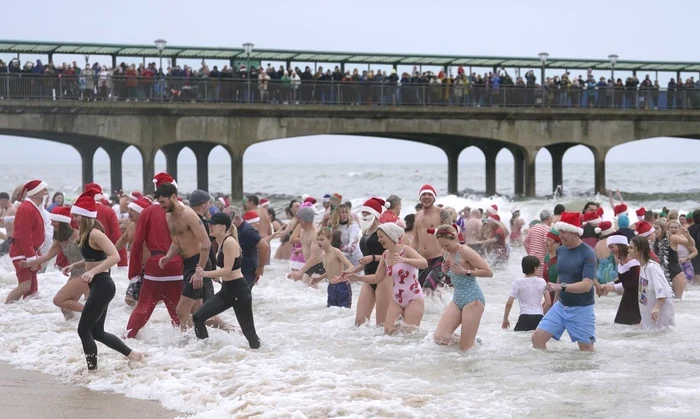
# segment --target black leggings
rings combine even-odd
[[[90,292],[89,296],[84,305],[83,311],[78,326],[78,333],[82,343],[89,371],[97,369],[97,346],[95,341],[101,342],[108,347],[127,356],[133,351],[128,347],[117,337],[104,331],[104,326],[108,305],[115,295],[115,285],[108,272],[104,272],[95,275],[89,285]]]
[[[256,333],[254,323],[252,308],[252,298],[250,289],[245,279],[241,278],[236,280],[222,281],[222,287],[220,291],[200,307],[193,315],[193,320],[196,336],[200,339],[204,339],[208,338],[208,334],[205,323],[209,319],[223,312],[229,308],[233,308],[237,319],[244,335],[247,339],[251,348],[257,350],[260,346],[260,340]]]

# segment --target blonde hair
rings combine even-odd
[[[226,233],[228,235],[232,237],[238,242],[238,233],[237,228],[233,222],[231,222],[231,224],[229,228]]]
[[[76,243],[79,248],[89,241],[88,240],[90,233],[94,228],[104,233],[104,230],[100,222],[93,218],[82,216],[80,222],[78,223],[79,227],[79,234]]]
[[[456,222],[458,218],[458,214],[455,208],[451,207],[446,207],[445,209],[450,215],[452,223],[454,223]]]
[[[23,194],[24,185],[20,183],[14,190],[11,197],[11,201],[14,203],[15,202],[20,201],[23,199],[22,192]]]
[[[668,213],[667,218],[667,220],[670,221],[674,220],[678,220],[679,216],[678,210],[672,210]]]
[[[451,225],[447,224],[444,224],[438,227],[435,234],[437,238],[443,238],[453,240],[457,240],[457,232],[455,228]]]
[[[680,222],[676,219],[671,219],[673,220],[669,220],[666,224],[667,227],[670,227],[672,224],[677,226],[680,230],[681,226]]]
[[[347,224],[349,225],[353,223],[353,218],[350,213],[350,208],[344,204],[340,204],[332,211],[329,222],[329,225],[333,228],[337,227],[340,223],[340,213],[341,209],[346,209],[348,216],[348,220]]]

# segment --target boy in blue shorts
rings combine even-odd
[[[317,235],[317,243],[320,248],[324,252],[323,265],[325,272],[313,275],[311,285],[313,286],[321,280],[326,279],[329,284],[327,290],[328,296],[327,303],[327,307],[335,306],[340,307],[351,308],[352,298],[351,286],[348,282],[339,280],[344,270],[349,270],[355,268],[352,264],[339,249],[340,243],[339,237],[334,240],[334,234],[330,228],[325,227],[320,229]]]

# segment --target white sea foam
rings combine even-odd
[[[589,417],[691,417],[700,403],[700,393],[693,391],[700,375],[700,357],[695,349],[700,317],[700,294],[692,288],[682,303],[676,304],[678,328],[671,332],[651,335],[612,323],[619,297],[596,299],[598,339],[596,354],[581,354],[565,335],[563,342],[552,342],[548,354],[531,349],[530,335],[500,329],[503,309],[512,278],[518,275],[521,252],[514,252],[509,269],[490,279],[479,279],[488,303],[479,333],[484,344],[469,353],[461,353],[454,347],[439,347],[430,340],[441,313],[451,299],[451,291],[428,299],[421,329],[413,334],[388,337],[374,326],[354,327],[354,310],[326,307],[325,286],[313,290],[283,278],[287,264],[274,262],[253,292],[255,319],[263,348],[252,351],[240,334],[211,330],[209,341],[198,341],[191,332],[183,334],[173,328],[162,304],[136,339],[126,343],[150,356],[143,366],[130,365],[123,357],[99,344],[100,373],[87,375],[75,321],[66,322],[51,300],[66,279],[54,270],[40,276],[40,295],[0,309],[0,358],[18,366],[58,376],[63,381],[101,391],[114,391],[131,397],[156,399],[167,407],[196,418],[251,417],[312,417],[483,417],[504,418],[529,416],[541,418]],[[127,282],[123,271],[113,271],[118,294],[110,306],[105,329],[118,335],[123,332],[131,310],[122,301]],[[16,282],[8,259],[0,260],[0,294],[4,297]],[[222,313],[225,320],[236,324],[232,310]],[[517,316],[517,306],[510,317],[513,325]],[[354,287],[354,303],[360,292]]]

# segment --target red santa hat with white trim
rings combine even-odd
[[[84,193],[80,195],[71,208],[71,214],[84,216],[90,218],[97,218],[97,210],[96,208],[95,195],[99,192],[95,189],[87,189]]]
[[[569,212],[563,212],[561,215],[561,220],[554,224],[554,228],[560,232],[567,232],[576,234],[580,236],[583,234],[583,230],[581,227],[581,218],[579,213]]]
[[[646,213],[646,209],[643,207],[642,207],[635,211],[638,221],[642,221],[643,220]]]
[[[498,214],[498,207],[496,204],[492,204],[492,205],[486,208],[486,216],[490,218],[497,221],[501,221],[501,219],[499,215]]]
[[[598,214],[594,212],[588,212],[583,215],[582,224],[585,225],[590,224],[594,226],[598,226],[602,221],[602,220]]]
[[[137,191],[132,191],[127,197],[133,201],[136,201],[144,197],[142,193]]]
[[[57,206],[52,209],[52,210],[48,217],[52,221],[62,223],[71,224],[72,220],[71,213],[71,207]]]
[[[263,207],[269,207],[270,203],[268,199],[263,198],[263,199],[260,200],[260,206]]]
[[[96,191],[95,198],[96,201],[101,201],[103,198],[103,190],[101,186],[99,184],[95,183],[88,183],[84,185],[84,191],[86,191],[91,190],[91,189]]]
[[[596,234],[600,234],[604,236],[608,236],[613,234],[615,231],[615,229],[613,225],[610,221],[602,221],[595,229]]]
[[[30,197],[37,194],[48,187],[47,183],[43,181],[39,180],[33,180],[26,183],[23,188],[24,193],[19,195],[26,195],[26,197]]]
[[[243,217],[243,220],[250,224],[260,222],[260,218],[257,212],[252,210],[246,212]]]
[[[360,210],[362,212],[366,212],[371,214],[379,219],[384,210],[389,208],[390,204],[382,199],[380,198],[374,197],[367,200],[363,205]]]
[[[628,212],[628,208],[626,204],[622,203],[614,206],[614,216],[616,217],[620,215],[626,215]]]
[[[177,188],[178,188],[178,186],[174,178],[173,178],[168,174],[164,172],[159,172],[161,173],[156,174],[153,179],[153,182],[156,188],[163,184],[171,184]]]
[[[228,207],[229,205],[229,204],[228,200],[224,197],[219,197],[217,200],[217,202],[221,203],[224,207]]]
[[[649,223],[645,221],[641,221],[636,224],[636,230],[637,236],[643,237],[647,237],[654,233],[655,232],[655,228]]]
[[[145,209],[151,206],[152,204],[151,202],[144,197],[142,197],[128,204],[128,208],[139,214]]]
[[[427,193],[432,195],[435,200],[437,196],[435,189],[432,185],[428,184],[426,184],[421,187],[419,194],[419,197]]]

